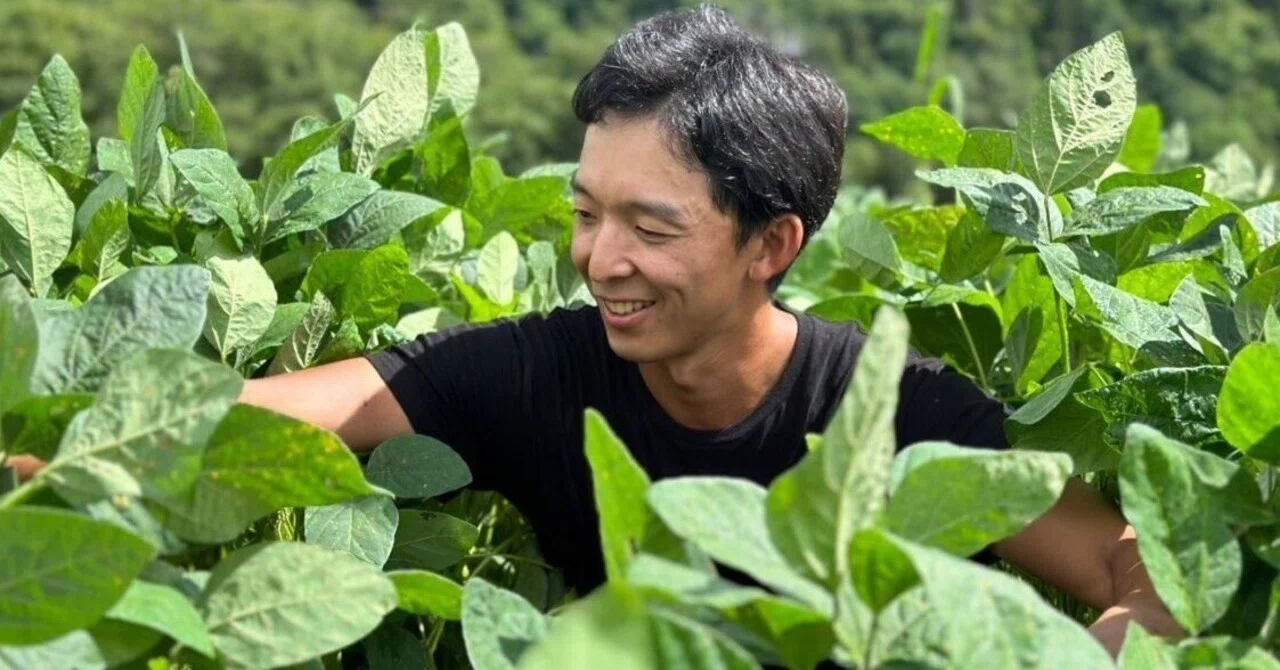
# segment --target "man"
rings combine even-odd
[[[356,450],[366,450],[393,436],[415,432],[435,436],[459,451],[473,471],[475,487],[502,492],[529,517],[548,559],[565,570],[567,583],[585,592],[604,580],[589,469],[583,453],[583,410],[599,409],[652,478],[700,474],[741,476],[766,485],[805,454],[804,434],[823,431],[843,395],[864,336],[857,328],[791,312],[771,297],[786,270],[827,215],[839,186],[847,110],[844,95],[827,76],[777,52],[740,30],[720,10],[706,8],[658,15],[622,35],[578,86],[572,106],[587,127],[574,186],[576,209],[571,258],[599,305],[431,334],[390,351],[247,383],[242,400],[330,428]],[[1162,635],[1181,633],[1158,599],[1137,554],[1133,530],[1106,500],[1082,482],[1073,479],[1055,507],[1024,531],[993,546],[993,552],[1105,613],[1091,630],[1115,654],[1131,619]],[[896,424],[900,446],[929,439],[1002,449],[1004,407],[937,361],[913,357],[904,375]]]

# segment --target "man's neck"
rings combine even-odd
[[[676,422],[691,429],[712,430],[727,428],[742,420],[758,407],[783,374],[796,344],[798,325],[795,317],[770,303],[746,317],[742,323],[723,329],[719,336],[707,342],[693,355],[674,361],[639,364],[641,374],[652,395]]]

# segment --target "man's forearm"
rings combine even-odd
[[[1151,634],[1173,639],[1185,638],[1186,632],[1176,622],[1159,596],[1138,552],[1136,536],[1131,525],[1113,548],[1109,561],[1112,586],[1112,606],[1106,609],[1090,629],[1095,636],[1114,656],[1119,653],[1130,621],[1138,624]]]

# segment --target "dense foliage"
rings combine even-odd
[[[227,133],[186,54],[167,72],[141,46],[132,53],[118,98],[116,135],[93,138],[82,119],[80,81],[61,57],[50,60],[0,134],[0,438],[5,454],[33,453],[51,462],[32,481],[0,483],[0,667],[567,667],[755,667],[766,662],[807,669],[826,657],[852,667],[1114,667],[1113,661],[1078,623],[1012,576],[962,558],[1022,528],[1049,508],[1073,473],[1114,481],[1157,589],[1191,639],[1169,644],[1132,627],[1118,665],[1126,668],[1220,666],[1273,667],[1280,613],[1277,401],[1267,388],[1280,366],[1280,220],[1268,184],[1240,150],[1227,150],[1209,167],[1172,165],[1155,108],[1138,106],[1125,44],[1115,33],[1059,63],[1011,130],[966,128],[939,106],[912,107],[862,128],[924,164],[919,178],[960,198],[947,206],[892,204],[849,192],[784,284],[783,298],[824,317],[863,322],[872,334],[838,414],[805,459],[765,488],[728,477],[684,477],[651,483],[597,412],[584,415],[609,584],[592,594],[566,594],[517,513],[493,494],[464,490],[472,475],[448,446],[421,436],[385,442],[362,464],[333,433],[236,401],[245,377],[290,371],[356,355],[433,329],[590,301],[564,257],[572,218],[563,163],[509,175],[461,130],[478,97],[479,70],[463,28],[453,23],[396,35],[370,69],[358,100],[339,96],[329,116],[299,118],[287,143],[248,181],[227,152]],[[908,343],[947,360],[1020,410],[1007,423],[1013,451],[921,442],[894,456],[896,391]],[[742,570],[769,589],[742,587],[719,576],[718,565]]]

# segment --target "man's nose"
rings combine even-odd
[[[634,272],[634,267],[629,259],[630,253],[630,242],[626,236],[627,226],[619,222],[606,220],[599,223],[591,243],[591,253],[588,265],[588,276],[591,281],[600,283],[628,276]]]

